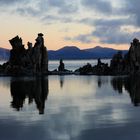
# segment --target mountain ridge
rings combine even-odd
[[[0,47],[0,60],[8,60],[10,55],[10,50],[5,48]]]
[[[102,58],[100,59],[107,58],[112,58],[114,54],[118,52],[119,50],[111,48],[104,47],[98,46],[92,48],[84,49],[79,49],[78,47],[74,46],[64,46],[64,47],[54,51],[50,50],[50,52],[48,49],[48,55],[50,60],[65,59],[67,60],[72,59],[93,59]],[[123,54],[127,53],[128,50],[120,50],[122,51]]]
[[[48,50],[48,56],[49,60],[57,60],[62,59],[66,60],[81,59],[93,59],[102,58],[100,59],[106,58],[108,59],[113,57],[113,55],[119,51],[119,50],[111,48],[104,47],[98,46],[92,48],[82,49],[81,49],[76,46],[65,46],[57,50]],[[0,46],[0,60],[8,60],[10,55],[10,50],[5,48],[1,48]],[[123,53],[124,54],[129,50],[121,50]]]

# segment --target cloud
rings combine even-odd
[[[90,34],[93,36],[97,36],[95,37],[99,38],[100,42],[104,43],[113,44],[126,44],[130,42],[130,40],[131,40],[136,36],[140,35],[139,31],[133,32],[127,32],[123,30],[122,29],[123,26],[128,26],[133,25],[134,27],[135,23],[136,22],[132,22],[134,21],[128,18],[121,18],[119,19],[104,19],[96,20],[94,23],[95,27],[96,27],[95,31],[94,31]]]
[[[104,26],[102,25],[106,26],[111,27],[109,26],[113,27],[125,25],[134,25],[134,21],[128,18],[129,17],[124,18],[126,17],[122,18],[114,19],[101,19],[95,20],[94,25],[97,26]]]
[[[75,42],[79,41],[78,42],[86,43],[90,43],[94,41],[90,38],[93,37],[89,34],[82,34],[80,35],[79,35],[75,37],[65,37],[64,40],[69,41],[77,41]]]
[[[140,22],[140,10],[139,6],[140,4],[140,0],[125,0],[120,2],[120,6],[113,7],[113,2],[110,0],[69,0],[71,1],[65,0],[42,0],[38,1],[30,0],[0,0],[1,7],[10,13],[15,13],[20,15],[24,17],[37,18],[41,23],[48,24],[52,24],[59,23],[63,24],[68,23],[83,24],[87,26],[90,26],[91,30],[91,33],[87,34],[78,34],[78,35],[74,37],[70,37],[68,36],[64,38],[65,40],[74,41],[79,41],[83,43],[91,43],[93,42],[92,38],[97,38],[102,43],[116,44],[120,44],[129,43],[131,38],[135,37],[139,37],[140,34],[139,31],[129,32],[122,30],[123,25],[124,26],[133,26],[137,28],[139,28]],[[92,16],[96,14],[97,12],[99,16]]]
[[[48,1],[48,5],[52,7],[56,7],[57,8],[59,13],[61,14],[65,14],[77,12],[78,11],[78,7],[77,2],[79,1],[71,0],[72,1],[64,0],[48,0],[47,3]]]
[[[92,35],[98,37],[102,43],[117,44],[125,44],[130,42],[133,38],[138,37],[139,39],[140,34],[140,30],[138,30],[139,29],[138,25],[140,25],[140,16],[139,14],[140,10],[138,5],[140,4],[140,1],[138,0],[135,1],[127,0],[127,4],[123,7],[121,8],[119,14],[114,16],[114,19],[108,18],[97,20],[94,23],[95,28],[96,26],[96,30],[92,32]],[[132,32],[123,30],[122,29],[123,26],[132,26],[138,29]],[[87,21],[90,23],[92,22]],[[92,23],[93,25],[93,22]]]
[[[109,26],[114,26],[115,28],[115,26],[130,25],[136,25],[135,20],[134,22],[134,18],[130,18],[126,16],[125,15],[122,19],[122,17],[116,18],[102,18],[98,19],[84,18],[76,21],[83,24],[88,25],[92,27],[95,26],[95,27],[98,26],[104,26],[102,25],[106,26],[111,27]]]
[[[112,11],[112,7],[111,2],[107,1],[99,0],[81,0],[82,5],[86,8],[91,9],[89,10],[94,10],[100,12],[104,14],[105,13],[111,13]]]
[[[78,6],[78,1],[73,0],[69,1],[65,0],[46,0],[36,1],[32,0],[26,1],[28,0],[24,0],[21,2],[18,1],[20,0],[12,0],[17,3],[11,3],[13,4],[7,11],[17,14],[22,15],[20,16],[25,17],[36,18],[43,23],[48,24],[52,24],[57,22],[68,23],[72,22],[73,20],[73,12],[74,14],[79,11]],[[6,3],[4,0],[3,3],[5,2],[6,5]],[[8,1],[11,2],[10,0]],[[10,7],[10,2],[9,5]],[[18,3],[18,7],[17,5]],[[13,9],[10,9],[11,8]]]
[[[10,10],[12,9],[16,12],[14,13],[18,13],[23,16],[23,15],[28,16],[26,15],[32,16],[40,15],[42,14],[44,16],[51,12],[52,12],[52,15],[57,15],[70,14],[75,13],[77,12],[79,7],[78,6],[78,1],[73,0],[69,1],[65,0],[43,0],[39,1],[29,0],[0,0],[0,4],[4,6],[2,7],[0,7],[0,9],[6,8],[7,13],[8,12],[12,12]]]
[[[78,22],[87,25],[91,26],[91,33],[87,34],[81,34],[76,36],[72,38],[67,37],[67,38],[64,39],[74,41],[79,41],[83,43],[91,43],[93,42],[93,38],[95,38],[101,42],[99,43],[116,44],[126,44],[130,42],[133,38],[139,35],[140,35],[139,31],[136,30],[135,32],[129,32],[129,30],[126,31],[121,29],[123,28],[121,27],[130,26],[129,29],[132,26],[136,27],[134,26],[136,25],[133,18],[130,19],[128,16],[123,16],[123,18],[121,17],[113,17],[109,19],[107,18],[98,19],[84,18],[76,21]],[[95,43],[95,40],[94,41]]]
[[[125,4],[123,6],[117,7],[116,7],[112,10],[116,12],[112,12],[111,10],[113,7],[111,8],[112,5],[110,4],[106,4],[108,5],[107,7],[105,3],[104,9],[103,7],[102,9],[102,5],[104,2],[100,0],[98,2],[89,0],[83,1],[85,0],[82,0],[84,5],[88,8],[92,10],[98,9],[97,10],[97,11],[104,15],[95,19],[94,17],[92,18],[86,18],[88,17],[79,20],[78,22],[83,24],[91,26],[91,28],[93,28],[90,35],[88,33],[87,37],[91,36],[91,38],[96,37],[100,40],[101,43],[116,44],[125,44],[130,42],[134,37],[138,37],[139,39],[140,33],[139,27],[140,23],[140,17],[139,12],[140,14],[140,7],[139,9],[140,2],[139,0],[133,1],[129,0],[125,0]],[[132,31],[132,29],[129,30],[128,31],[122,30],[122,26],[123,28],[125,26],[132,26],[135,28],[137,28],[137,30]],[[101,5],[98,3],[102,3]],[[105,2],[108,3],[108,1]],[[77,37],[78,36],[74,37],[77,38]],[[107,12],[107,16],[106,14]]]
[[[29,16],[27,15],[34,17],[39,17],[41,14],[39,10],[31,7],[21,8],[22,7],[18,8],[17,8],[15,12],[21,15],[22,16]]]
[[[139,15],[140,11],[140,7],[139,9],[140,1],[140,0],[125,0],[125,4],[124,9],[121,10],[124,11],[125,14],[129,14],[130,16],[130,18],[135,17],[137,24],[140,25],[140,13]]]
[[[61,16],[66,14],[70,14],[75,13],[78,11],[78,5],[75,3],[78,1],[70,0],[72,1],[62,0],[43,0],[35,2],[31,0],[30,1],[31,4],[29,4],[23,7],[23,6],[18,7],[15,11],[18,12],[23,15],[38,16],[40,19],[40,16],[45,17],[45,16],[47,17],[48,15],[53,17],[56,16],[60,17]],[[58,20],[61,18],[57,18]],[[28,1],[27,3],[29,3]]]
[[[99,38],[101,43],[116,44],[124,44],[129,43],[130,39],[129,41],[130,37],[129,39],[130,34],[125,32],[121,31],[119,26],[113,27],[115,26],[108,27],[110,26],[97,26],[95,31],[92,32],[92,35],[95,36]]]
[[[3,6],[7,6],[5,7],[9,6],[7,7],[12,7],[16,5],[17,4],[21,4],[21,5],[25,2],[29,3],[31,0],[21,0],[23,1],[19,0],[0,0],[0,4]]]
[[[0,4],[9,4],[20,1],[21,0],[0,0]]]
[[[140,35],[140,31],[128,32],[127,32],[123,30],[122,29],[123,26],[133,26],[136,28],[140,28],[138,27],[140,24],[140,7],[139,9],[140,1],[138,0],[133,1],[131,0],[125,0],[125,4],[117,9],[118,8],[115,8],[113,9],[112,4],[108,1],[98,0],[99,1],[93,0],[82,0],[82,4],[87,8],[94,11],[98,10],[97,11],[104,15],[104,16],[103,17],[98,19],[86,18],[79,20],[79,23],[82,23],[90,26],[95,29],[93,31],[92,30],[90,35],[88,34],[86,35],[85,33],[85,37],[87,37],[91,36],[91,38],[95,36],[96,37],[100,40],[101,43],[118,44],[123,44],[128,43],[135,37],[139,37]],[[109,15],[105,16],[107,13]],[[76,39],[78,36],[75,37],[75,38]],[[113,12],[112,13],[112,8],[113,10]]]
[[[73,22],[72,18],[63,16],[64,17],[60,16],[51,15],[47,15],[41,18],[41,20],[46,24],[52,24],[57,22],[62,23],[69,23]]]
[[[114,44],[128,44],[133,38],[138,37],[140,36],[140,29],[137,28],[136,25],[134,18],[130,18],[126,16],[126,17],[123,18],[119,17],[121,18],[103,19],[93,19],[93,20],[89,18],[85,18],[78,21],[80,23],[82,23],[86,25],[90,25],[92,29],[93,28],[95,28],[91,30],[91,33],[87,34],[81,34],[76,36],[72,38],[70,38],[68,37],[64,39],[74,41],[79,41],[83,43],[92,43],[94,38],[98,39],[101,42],[99,43]],[[127,27],[124,31],[123,27]]]
[[[110,29],[105,27],[99,27],[95,30],[97,31],[94,31],[89,34],[83,34],[73,37],[66,37],[65,40],[72,41],[76,41],[76,42],[78,41],[82,43],[92,43],[94,42],[93,38],[98,38],[100,42],[100,43],[113,44],[125,44],[129,43],[132,39],[134,35],[133,33],[133,35],[129,33],[123,32],[122,33],[119,29],[115,28]],[[139,34],[137,33],[136,33],[137,35]]]

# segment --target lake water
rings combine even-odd
[[[140,138],[140,77],[132,77],[94,76],[77,76],[73,75],[63,76],[54,76],[40,77],[0,77],[0,140],[70,140],[130,140],[134,139],[139,140]]]
[[[75,70],[81,67],[82,67],[88,63],[89,63],[93,66],[97,64],[97,60],[95,59],[92,59],[88,60],[65,60],[63,61],[65,65],[65,67],[66,69],[74,71]],[[58,69],[59,64],[59,60],[52,60],[48,62],[48,69],[51,71],[57,69]],[[102,59],[101,61],[105,63],[109,63],[107,64],[110,65],[110,59]],[[6,62],[7,61],[0,61],[0,64],[2,64]]]
[[[88,63],[90,63],[92,66],[97,65],[97,60],[93,59],[89,60],[65,60],[63,61],[65,65],[65,67],[66,69],[74,71],[75,70],[87,64]],[[57,60],[53,60],[55,61],[49,61],[49,70],[51,70],[58,69],[59,63],[59,61]],[[102,59],[101,61],[105,63],[109,63],[107,64],[110,65],[110,59]]]

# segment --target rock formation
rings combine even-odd
[[[65,66],[62,59],[61,58],[60,63],[58,69],[58,71],[65,71]]]
[[[27,45],[28,45],[28,49],[25,49],[25,48],[22,42],[22,39],[17,36],[10,40],[9,41],[12,47],[12,49],[10,52],[10,56],[9,60],[5,65],[4,69],[6,74],[15,75],[29,75],[38,74],[47,73],[48,71],[48,57],[46,48],[44,45],[44,41],[43,34],[41,33],[39,33],[37,39],[36,37],[36,42],[34,46],[35,47],[32,47],[32,43],[28,42]]]
[[[109,69],[108,64],[104,63],[103,64],[99,58],[98,61],[97,65],[93,66],[91,64],[87,63],[88,64],[76,70],[75,72],[81,74],[88,75],[86,74],[91,75],[109,75],[110,71],[110,67]]]
[[[123,56],[121,51],[118,51],[118,53],[114,55],[110,63],[110,66],[109,66],[106,64],[102,63],[100,59],[98,59],[98,61],[97,65],[93,67],[90,64],[90,67],[84,66],[75,71],[78,72],[81,74],[89,74],[90,71],[90,74],[99,75],[123,75],[136,74],[140,74],[140,44],[139,40],[135,38],[131,44],[130,48],[128,52],[128,53]],[[88,71],[87,69],[88,67]]]
[[[135,38],[131,44],[129,51],[126,55],[124,59],[125,59],[125,64],[128,66],[126,67],[130,72],[131,73],[140,73],[140,44],[139,40]]]
[[[117,62],[114,61],[114,59],[115,55],[111,61],[111,66],[110,66],[113,72],[113,69],[117,75],[122,75],[126,74],[124,75],[133,74],[140,74],[140,44],[139,40],[135,38],[133,41],[132,43],[131,41],[131,45],[128,52],[124,57],[120,54],[119,54],[115,57],[117,57]],[[113,67],[114,64],[114,69]]]
[[[7,75],[22,75],[51,74],[59,74],[57,75],[66,74],[73,74],[73,72],[66,69],[65,70],[65,66],[62,59],[61,61],[60,59],[60,64],[57,70],[52,71],[48,72],[48,57],[46,48],[44,45],[44,41],[43,34],[39,33],[35,43],[34,46],[29,42],[27,43],[28,49],[25,49],[23,43],[22,44],[22,39],[17,36],[10,40],[10,44],[12,45],[12,49],[10,52],[10,57],[9,61],[1,66],[0,67],[0,73],[3,74],[3,73]],[[98,59],[97,64],[98,65],[92,66],[92,65],[88,63],[88,64],[74,71],[75,74],[83,74],[88,75],[86,74],[101,75],[123,75],[136,74],[140,74],[140,44],[139,40],[135,38],[131,44],[129,51],[124,56],[121,51],[118,51],[118,53],[114,55],[110,63],[109,67],[108,64],[104,63],[101,62],[100,58]]]
[[[97,65],[93,67],[93,73],[97,75],[108,75],[110,71],[110,70],[107,63],[102,63],[100,59],[99,57]]]
[[[85,66],[78,68],[80,69],[75,70],[76,73],[83,74],[92,74],[93,72],[93,68],[91,64],[89,63],[88,62]]]
[[[122,75],[124,71],[125,65],[122,53],[121,51],[118,51],[117,54],[114,55],[111,61],[110,66],[110,72],[114,75]]]

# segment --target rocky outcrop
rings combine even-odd
[[[99,57],[97,65],[93,67],[93,73],[96,75],[108,75],[110,72],[110,68],[109,68],[107,63],[102,63]]]
[[[109,66],[106,64],[102,63],[100,59],[98,59],[98,61],[97,65],[92,67],[93,66],[87,67],[90,65],[83,66],[83,67],[76,70],[76,72],[79,72],[81,74],[87,74],[102,75],[123,75],[136,74],[140,74],[140,44],[139,40],[135,38],[131,44],[130,48],[127,54],[123,55],[121,51],[118,51],[118,53],[114,55],[110,63],[110,66]]]
[[[125,57],[124,60],[125,60],[126,68],[128,69],[130,73],[140,73],[140,44],[139,40],[135,38],[131,44],[129,51]]]
[[[58,71],[65,71],[65,66],[62,59],[61,58],[60,63],[58,69]]]
[[[93,74],[93,68],[91,64],[89,63],[88,62],[85,66],[78,68],[80,69],[78,69],[74,71],[78,74]]]
[[[125,75],[130,74],[140,74],[140,44],[139,40],[135,38],[133,41],[132,43],[131,41],[131,45],[127,54],[123,57],[121,53],[116,54],[111,61],[111,65],[110,67],[113,74],[122,75],[127,74]]]
[[[49,71],[49,75],[69,75],[76,74],[74,72],[65,68],[65,65],[62,59],[60,59],[58,69],[55,69],[51,71]]]
[[[110,71],[112,74],[113,75],[121,75],[125,74],[125,70],[124,72],[125,66],[124,59],[121,51],[118,51],[117,54],[114,55],[110,63]]]
[[[74,71],[79,74],[90,75],[109,75],[110,71],[110,67],[109,69],[108,64],[104,63],[103,64],[99,58],[98,61],[97,65],[93,66],[89,63],[86,63],[88,64],[76,70]]]
[[[25,49],[25,48],[22,42],[22,39],[17,36],[9,41],[12,46],[12,50],[10,52],[10,57],[9,61],[1,66],[0,64],[0,74],[13,75],[27,75],[46,74],[50,74],[54,75],[55,74],[59,75],[64,74],[72,74],[97,75],[123,75],[136,74],[140,74],[140,44],[139,40],[135,38],[131,44],[129,51],[124,56],[121,51],[118,51],[113,57],[110,63],[109,67],[108,64],[104,63],[101,62],[100,57],[98,60],[97,65],[93,66],[92,65],[88,63],[88,64],[78,69],[73,72],[66,69],[64,64],[62,60],[60,60],[60,64],[58,68],[58,70],[50,71],[48,73],[48,57],[46,48],[44,45],[43,33],[39,33],[37,39],[36,37],[36,42],[34,46],[32,46],[32,43],[28,42],[27,44],[29,49]]]
[[[12,47],[12,49],[10,52],[10,56],[9,61],[5,64],[4,65],[4,72],[5,74],[16,75],[30,75],[39,74],[43,74],[48,72],[48,57],[46,48],[44,45],[44,41],[43,34],[41,33],[39,33],[37,39],[36,37],[36,42],[34,46],[32,48],[32,43],[28,42],[27,45],[28,45],[28,49],[25,49],[25,48],[22,42],[22,39],[17,36],[10,40],[9,41]]]

